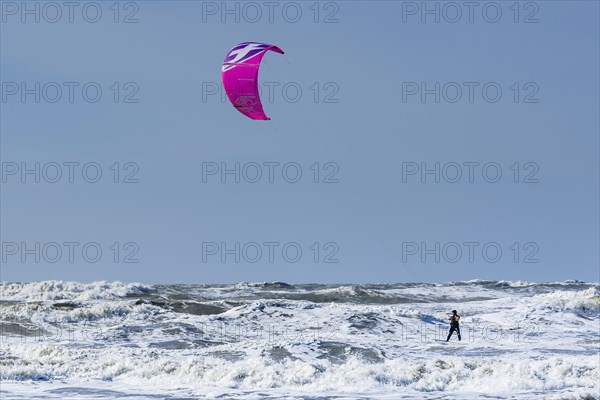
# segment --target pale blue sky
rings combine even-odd
[[[516,24],[513,2],[497,2],[503,13],[498,23],[488,23],[476,7],[472,24],[466,14],[456,24],[402,13],[421,2],[353,1],[319,3],[318,23],[314,23],[314,2],[281,2],[274,11],[272,24],[265,14],[256,24],[244,20],[255,16],[242,13],[240,22],[207,13],[216,2],[186,1],[141,1],[136,8],[122,1],[119,20],[133,12],[139,23],[114,23],[113,2],[101,3],[102,17],[98,23],[87,23],[78,8],[71,24],[65,13],[58,23],[48,23],[50,8],[37,24],[30,14],[22,24],[20,11],[3,1],[0,66],[4,100],[1,104],[1,155],[5,174],[14,165],[39,163],[50,171],[52,162],[98,163],[104,172],[99,183],[86,183],[79,174],[71,184],[65,175],[58,183],[21,183],[19,175],[8,175],[2,186],[2,280],[107,280],[198,283],[250,281],[326,282],[380,282],[497,279],[548,281],[570,279],[599,280],[599,6],[597,1],[546,1],[522,3]],[[261,82],[278,82],[272,102],[264,101],[271,122],[250,121],[217,95],[203,96],[203,89],[220,82],[220,65],[227,51],[239,42],[255,40],[279,45],[287,54],[267,54],[260,76]],[[277,174],[274,183],[222,182],[216,176],[202,177],[203,163],[300,163],[303,175],[299,183],[288,183]],[[497,184],[484,181],[478,168],[472,184],[465,175],[458,183],[422,181],[415,175],[402,179],[403,162],[433,167],[437,161],[453,174],[452,165],[473,162],[499,164],[503,176]],[[9,94],[13,83],[80,82],[71,104],[65,91],[57,103]],[[426,85],[478,82],[473,103],[468,101],[466,89],[461,100],[451,104],[453,84],[438,104],[430,94],[423,103],[418,95],[402,100],[407,81]],[[279,242],[273,264],[268,261],[268,246],[262,245],[263,257],[253,264],[252,244],[241,261],[203,253],[203,242],[236,244]],[[336,163],[338,183],[313,183],[313,163],[319,162],[322,180],[326,162]],[[54,264],[51,243],[79,242],[71,264],[66,253]],[[98,103],[88,103],[81,97],[81,86],[96,81],[104,93]],[[84,261],[80,247],[96,241],[104,253],[98,263]],[[40,264],[30,255],[14,254],[11,243],[40,244]],[[297,243],[304,253],[297,263],[287,262],[280,253],[284,243]],[[480,88],[490,81],[502,88],[502,98],[494,104],[483,99]],[[136,163],[138,183],[112,183],[114,162],[120,163],[121,181]],[[114,82],[119,82],[121,96],[137,89],[138,103],[113,103]],[[280,88],[284,85],[302,87],[300,102],[286,101]],[[138,263],[123,263],[126,242],[136,242]],[[499,246],[503,255],[493,264],[480,253],[485,243],[494,243],[487,257]],[[422,243],[431,248],[440,243],[440,262],[423,252]],[[303,13],[298,23],[287,22],[282,13],[285,6],[288,20],[298,6]],[[337,247],[336,263],[324,263],[323,258]],[[476,242],[473,262],[469,262],[467,242]],[[456,256],[456,241],[464,252],[455,264],[448,261]],[[514,163],[519,162],[519,183],[513,183]],[[336,104],[321,101],[335,89]],[[533,170],[538,183],[521,182]],[[111,243],[121,244],[117,264]],[[321,249],[315,264],[314,241]],[[540,262],[523,263],[527,254]],[[523,102],[530,92],[537,103]],[[314,82],[321,88],[315,103]],[[53,87],[47,86],[47,97],[54,97]],[[337,23],[322,22],[329,14]],[[528,15],[538,23],[522,22]],[[516,104],[514,82],[520,91]]]

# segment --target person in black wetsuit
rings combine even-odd
[[[446,341],[447,343],[450,339],[453,333],[456,331],[458,336],[458,340],[461,341],[461,336],[459,324],[460,318],[460,316],[458,315],[456,310],[452,310],[452,314],[449,319],[450,323],[450,330]]]

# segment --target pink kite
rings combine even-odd
[[[273,51],[281,54],[285,53],[278,47],[273,45],[253,42],[245,42],[237,45],[228,53],[224,60],[222,67],[222,80],[225,91],[229,99],[235,108],[243,114],[252,119],[257,120],[270,120],[264,112],[262,104],[260,100],[258,84],[258,74],[260,63],[264,55],[268,51]]]

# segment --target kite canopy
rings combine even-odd
[[[285,54],[281,49],[276,46],[268,44],[252,42],[245,42],[237,45],[231,49],[225,58],[222,67],[222,80],[224,88],[228,98],[236,109],[248,117],[255,120],[270,120],[264,112],[260,99],[258,85],[258,74],[260,63],[264,55],[268,51],[273,51],[281,54]]]

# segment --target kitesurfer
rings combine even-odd
[[[458,336],[458,340],[461,341],[461,336],[459,324],[460,318],[460,316],[458,315],[456,310],[452,310],[452,314],[449,319],[450,323],[450,330],[446,341],[447,343],[450,339],[453,333],[456,331]]]

